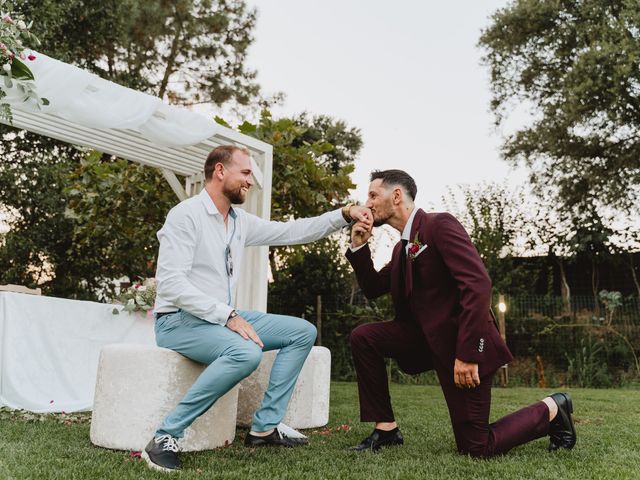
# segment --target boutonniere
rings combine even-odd
[[[412,261],[423,251],[427,248],[427,245],[420,242],[419,235],[417,231],[413,241],[408,244],[408,260]]]

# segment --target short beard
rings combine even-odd
[[[223,192],[224,194],[232,204],[240,204],[244,203],[246,199],[246,194],[244,197],[241,192],[241,187],[237,190],[225,189]]]
[[[391,216],[392,215],[388,215],[384,218],[380,218],[376,219],[374,217],[373,226],[375,227],[379,227],[386,224]]]

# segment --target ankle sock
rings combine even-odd
[[[374,433],[376,432],[378,433],[380,437],[386,437],[394,434],[400,430],[398,429],[400,428],[396,427],[394,429],[387,431],[378,429],[374,429]]]

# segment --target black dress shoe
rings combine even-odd
[[[395,429],[387,432],[376,429],[374,429],[373,433],[366,438],[358,445],[351,448],[350,450],[359,452],[366,451],[376,451],[383,447],[396,446],[403,445],[404,441],[403,437],[399,429],[395,427]]]
[[[268,446],[278,446],[291,448],[294,447],[303,446],[308,444],[308,440],[305,438],[291,438],[281,433],[276,427],[273,432],[266,436],[256,436],[248,432],[245,438],[245,446],[249,447]]]
[[[569,395],[565,393],[555,393],[550,396],[556,403],[558,407],[558,413],[550,423],[549,434],[550,438],[549,451],[554,451],[562,448],[571,449],[575,446],[577,438],[572,416],[573,408],[571,399]]]
[[[141,456],[151,469],[167,472],[173,472],[181,469],[181,465],[177,454],[178,450],[176,439],[168,435],[162,435],[152,439],[146,447],[144,451],[141,452]]]

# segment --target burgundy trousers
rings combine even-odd
[[[506,416],[493,423],[489,424],[493,372],[483,377],[479,386],[472,389],[461,389],[455,386],[452,369],[441,365],[434,357],[433,364],[436,371],[447,403],[458,451],[476,457],[489,457],[505,453],[516,446],[547,435],[549,427],[548,408],[545,403],[540,401]],[[425,342],[421,331],[414,323],[389,321],[362,325],[353,330],[350,337],[352,354],[357,374],[361,422],[391,422],[395,420],[391,404],[385,358],[402,358],[406,363],[413,355],[417,360],[431,354],[425,351]]]

